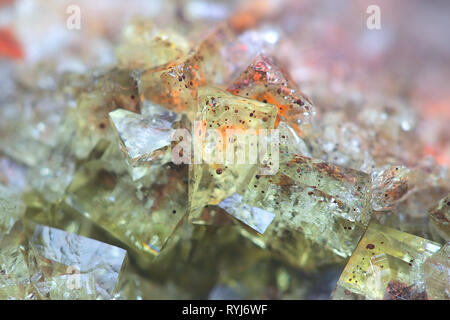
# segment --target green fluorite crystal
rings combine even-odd
[[[26,207],[19,195],[14,194],[10,189],[0,183],[0,239],[10,232],[17,220],[21,218],[25,212]]]
[[[446,241],[450,241],[450,195],[449,195],[439,201],[438,205],[430,209],[429,213],[429,217],[432,224],[437,231],[440,236]]]
[[[187,167],[173,168],[169,165],[165,166],[159,171],[154,183],[146,184],[139,180],[134,182],[127,173],[119,174],[106,170],[100,161],[94,161],[87,164],[77,172],[73,182],[68,191],[66,202],[69,206],[95,223],[118,239],[135,249],[153,256],[157,255],[186,212],[186,203],[188,195],[187,184]]]
[[[354,214],[351,208],[338,198],[328,195],[317,189],[295,181],[282,173],[278,173],[274,176],[255,176],[246,190],[242,195],[236,194],[220,203],[219,206],[257,231],[264,234],[263,239],[274,247],[280,242],[279,237],[284,232],[299,233],[303,236],[343,257],[350,256],[367,226],[363,223],[353,218]],[[294,251],[287,255],[295,255]],[[295,242],[295,237],[290,241]]]
[[[116,292],[121,270],[126,260],[126,251],[117,247],[46,226],[30,224],[30,231],[26,231],[19,221],[10,233],[0,243],[0,299],[111,299]]]
[[[441,249],[426,260],[424,264],[424,275],[425,281],[426,291],[430,299],[439,300],[450,300],[450,271],[449,273],[450,265],[450,243],[446,243]]]
[[[275,122],[277,111],[275,106],[233,95],[224,91],[212,88],[200,88],[197,120],[199,124],[193,133],[199,144],[198,150],[194,150],[194,162],[190,167],[190,217],[192,222],[196,221],[201,210],[206,205],[211,204],[216,205],[232,194],[245,188],[259,167],[258,160],[250,161],[249,152],[243,150],[244,159],[240,160],[238,153],[239,144],[234,142],[235,136],[227,137],[227,129],[246,130],[253,130],[253,137],[257,138],[259,134],[259,129],[272,129]],[[249,142],[245,141],[243,146],[248,149]],[[230,162],[228,156],[233,157]],[[228,148],[232,151],[227,153]],[[194,149],[196,149],[194,140]]]
[[[423,276],[423,270],[425,261],[438,251],[442,247],[437,243],[377,224],[372,222],[351,257],[342,273],[332,297],[334,299],[423,299],[428,298]]]

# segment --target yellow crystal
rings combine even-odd
[[[426,260],[439,250],[441,246],[437,243],[371,222],[368,228],[342,273],[332,297],[334,299],[427,299],[423,276],[423,265]]]

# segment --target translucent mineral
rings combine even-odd
[[[109,299],[115,293],[121,270],[126,258],[126,251],[120,248],[94,240],[65,232],[54,228],[38,225],[30,238],[29,243],[31,258],[43,275],[37,288],[39,293],[44,295],[49,294],[49,299],[88,299],[97,298]]]
[[[449,189],[437,186],[430,186],[427,182],[423,181],[423,183],[416,184],[416,187],[409,191],[406,196],[397,202],[391,210],[377,212],[374,216],[379,223],[386,226],[424,238],[443,244],[446,242],[434,224],[433,219],[430,215],[430,211],[448,194]]]
[[[163,164],[170,161],[170,155],[171,137],[173,133],[173,124],[181,118],[178,115],[163,108],[159,108],[158,113],[154,114],[143,115],[121,109],[117,109],[109,114],[114,129],[118,136],[121,149],[126,156],[128,165],[132,167],[148,166],[152,163],[158,163]]]
[[[361,299],[377,300],[382,299],[406,300],[413,299],[428,299],[428,294],[426,290],[423,274],[424,263],[442,247],[437,243],[372,222],[351,257],[341,275],[332,296],[333,299],[342,299],[346,300]]]
[[[450,300],[450,243],[446,243],[441,249],[426,260],[424,264],[424,271],[425,285],[426,289],[429,299],[434,300]]]
[[[294,155],[289,162],[281,165],[280,170],[281,172],[295,181],[322,192],[337,199],[346,205],[351,209],[345,216],[351,221],[359,222],[366,225],[369,221],[371,216],[370,193],[371,188],[369,175],[363,172],[348,168],[335,165],[316,159],[310,158],[300,155]]]
[[[27,246],[23,225],[19,223],[17,223],[12,231],[10,230],[9,234],[1,238],[0,239],[0,299],[4,300],[9,299],[36,299],[37,297],[31,283],[31,275],[28,266],[25,246]]]
[[[336,112],[329,112],[319,118],[321,119],[316,118],[320,123],[313,127],[310,134],[305,138],[311,149],[311,157],[317,158],[327,162],[333,163],[337,165],[343,166],[369,173],[373,170],[374,161],[368,147],[370,140],[366,131],[361,129],[354,123],[346,122],[346,118],[342,113]]]
[[[206,87],[199,90],[199,111],[197,117],[198,124],[194,132],[194,162],[190,167],[190,217],[193,221],[204,206],[209,204],[216,205],[229,196],[247,186],[248,183],[259,167],[257,158],[251,159],[252,156],[257,156],[257,152],[249,151],[252,138],[257,138],[261,129],[272,129],[275,122],[277,111],[275,106],[257,101],[233,95],[227,92],[212,88]],[[240,134],[244,133],[244,140],[241,144],[237,140],[243,137],[238,135],[232,134],[230,130],[238,130]]]
[[[121,43],[116,49],[116,55],[120,66],[129,69],[139,69],[156,67],[177,59],[185,55],[189,51],[189,46],[185,38],[170,30],[160,30],[147,20],[141,19],[134,19],[132,22],[123,28]]]
[[[414,177],[411,170],[403,166],[393,166],[372,173],[372,197],[371,201],[373,210],[381,210],[392,209],[395,203],[407,194],[407,192],[414,188],[416,181],[413,181]]]
[[[5,299],[111,299],[116,292],[121,270],[126,260],[126,251],[117,247],[46,226],[30,224],[28,232],[21,223],[17,223],[14,228],[0,243],[0,298]]]
[[[6,235],[10,232],[16,222],[24,215],[26,207],[22,200],[20,196],[16,194],[9,188],[0,183],[0,240]]]
[[[264,55],[258,55],[250,65],[227,89],[234,94],[276,105],[278,109],[278,121],[282,120],[295,129],[298,134],[305,135],[305,131],[310,124],[315,113],[315,109],[312,103],[295,85],[288,74],[277,66],[270,58]]]
[[[75,158],[68,146],[56,148],[50,152],[49,156],[40,163],[29,170],[28,175],[28,179],[35,192],[39,193],[46,202],[51,203],[57,203],[63,198],[65,191],[71,182],[75,171]]]
[[[165,1],[150,1],[140,8],[130,4],[112,5],[107,11],[82,9],[96,15],[82,15],[83,26],[79,32],[61,33],[61,16],[66,8],[34,20],[21,6],[6,5],[6,21],[12,32],[0,32],[0,61],[2,84],[0,88],[0,299],[327,299],[334,288],[333,299],[450,299],[449,212],[450,175],[445,121],[437,116],[436,109],[447,111],[440,94],[442,79],[433,72],[423,72],[425,81],[393,81],[391,72],[372,72],[367,84],[360,70],[352,70],[360,54],[334,38],[348,36],[346,26],[334,34],[333,23],[317,30],[317,7],[292,5],[291,1]],[[372,53],[373,62],[393,62],[386,53],[398,48],[387,40],[381,51]],[[413,59],[394,68],[395,73],[403,74]],[[308,13],[300,19],[293,19],[298,8]],[[149,17],[131,18],[129,10]],[[417,102],[427,107],[418,113]],[[301,35],[295,33],[298,26],[304,29]],[[34,36],[42,29],[46,37]],[[31,1],[41,7],[43,0]]]
[[[38,88],[25,88],[21,91],[17,90],[16,96],[5,97],[2,101],[0,112],[0,151],[18,162],[29,166],[33,166],[38,164],[47,157],[50,149],[58,145],[60,128],[67,111],[66,99],[60,91],[46,90]],[[20,87],[24,85],[19,82]]]
[[[191,120],[195,119],[197,102],[197,91],[200,86],[209,85],[222,85],[227,83],[231,78],[236,76],[244,67],[250,63],[257,50],[254,46],[249,45],[247,37],[240,38],[238,31],[226,24],[222,24],[208,36],[194,51],[189,53],[184,57],[178,58],[163,65],[145,70],[138,76],[139,90],[142,98],[161,105],[177,112],[186,112]]]
[[[152,257],[158,255],[165,243],[187,211],[186,204],[188,195],[187,184],[187,167],[173,168],[168,165],[159,170],[158,175],[151,178],[157,180],[148,184],[144,183],[140,180],[134,182],[126,171],[120,174],[108,170],[101,161],[94,161],[87,164],[77,172],[72,184],[69,188],[67,195],[66,203],[77,212],[86,217],[115,237],[139,252],[143,252]]]
[[[75,122],[76,134],[73,144],[74,155],[78,158],[86,158],[89,154],[102,139],[112,140],[114,138],[109,119],[109,113],[114,110],[121,108],[129,111],[140,112],[140,105],[138,96],[137,85],[131,76],[129,71],[124,71],[115,69],[105,72],[103,71],[98,74],[94,74],[77,97],[76,102],[76,106],[71,115]]]
[[[436,206],[429,211],[429,217],[430,221],[437,231],[440,236],[446,241],[450,241],[450,195],[442,199],[441,199],[437,206]]]
[[[311,157],[310,150],[305,142],[290,125],[283,121],[280,121],[278,125],[279,135],[279,144],[280,162],[289,161],[295,154],[304,156]]]
[[[299,234],[298,237],[304,237],[340,256],[346,257],[351,255],[367,225],[367,221],[356,218],[351,207],[338,198],[327,194],[314,188],[298,182],[283,174],[279,173],[273,176],[262,176],[256,175],[249,184],[243,195],[235,194],[221,202],[219,206],[236,218],[263,235],[262,239],[271,247],[276,248],[280,246],[286,249],[290,244],[295,247],[295,234]],[[282,233],[290,233],[291,237],[281,241]],[[285,252],[287,257],[295,255],[293,250]]]

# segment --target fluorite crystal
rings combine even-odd
[[[112,298],[117,288],[120,273],[126,258],[126,250],[94,240],[72,234],[57,229],[37,225],[29,241],[29,260],[36,264],[36,268],[41,271],[41,278],[36,285],[38,293],[51,299],[94,299],[99,298],[108,299]]]
[[[173,134],[174,124],[181,119],[177,114],[156,106],[151,106],[152,111],[146,111],[153,113],[140,115],[123,109],[118,109],[110,113],[109,115],[115,131],[118,137],[121,149],[124,153],[127,163],[130,168],[130,174],[136,179],[136,171],[140,168],[145,171],[148,167],[167,163],[171,161],[170,154],[171,138]]]
[[[450,195],[442,199],[441,199],[437,206],[436,206],[429,211],[429,217],[431,222],[436,229],[440,236],[446,241],[450,241]]]
[[[289,243],[294,247],[298,237],[305,237],[343,257],[350,256],[362,235],[367,224],[367,218],[371,214],[365,213],[358,217],[348,205],[338,197],[334,197],[315,188],[296,181],[281,173],[271,176],[254,176],[248,187],[242,195],[235,194],[218,204],[232,215],[263,235],[262,237],[268,246],[275,248],[280,245],[285,246]],[[293,235],[280,242],[281,235],[288,232]],[[287,256],[295,255],[294,250],[286,252]],[[303,236],[294,237],[298,233]]]
[[[427,299],[428,295],[424,280],[424,263],[442,247],[437,243],[377,224],[372,222],[351,257],[342,273],[332,297],[334,299],[350,300],[355,299],[396,299],[404,300],[413,299]]]
[[[158,255],[163,246],[179,222],[187,211],[185,204],[188,196],[187,189],[187,171],[182,168],[170,168],[170,165],[160,171],[156,182],[150,185],[143,185],[133,181],[127,174],[117,175],[104,169],[98,162],[93,162],[80,169],[69,188],[66,201],[68,205],[80,214],[85,216],[105,230],[131,247],[152,256]]]
[[[23,225],[19,221],[12,230],[0,243],[0,299],[111,299],[116,292],[121,270],[126,260],[126,251],[114,246],[49,227],[38,225],[31,227],[30,231],[26,231]]]
[[[426,291],[430,299],[437,300],[450,300],[450,275],[449,271],[450,265],[450,243],[447,243],[437,252],[430,257],[425,261],[423,270],[424,274]]]
[[[450,171],[444,167],[447,157],[440,149],[441,141],[425,142],[434,135],[422,127],[421,118],[430,116],[426,110],[422,116],[414,111],[414,99],[435,110],[434,90],[416,90],[420,83],[434,82],[428,76],[413,86],[374,74],[369,87],[352,80],[349,65],[325,61],[326,49],[319,53],[286,38],[294,36],[296,21],[282,18],[296,6],[269,5],[270,1],[252,1],[236,14],[219,22],[216,15],[226,17],[236,2],[167,1],[171,14],[154,14],[154,22],[144,17],[121,23],[128,16],[125,11],[112,25],[83,14],[83,29],[72,33],[74,39],[80,35],[84,42],[78,46],[69,41],[50,49],[45,38],[39,51],[32,36],[22,39],[25,54],[23,64],[0,60],[3,81],[0,90],[0,299],[328,299],[334,287],[332,299],[449,299],[449,213]],[[315,10],[302,19],[302,37],[322,45],[316,35]],[[356,50],[346,51],[344,40],[335,55],[352,56]],[[370,58],[378,64],[388,42]],[[333,29],[326,25],[327,38],[335,39]],[[47,58],[29,58],[38,52]],[[25,28],[17,34],[34,34]],[[432,148],[436,161],[428,157]],[[208,16],[201,22],[197,21],[200,15]]]
[[[336,198],[346,204],[350,209],[345,216],[351,221],[355,221],[367,225],[370,219],[371,214],[370,195],[371,188],[369,175],[359,171],[344,167],[342,167],[316,159],[309,158],[301,155],[294,155],[291,160],[281,166],[281,171],[295,181],[299,182],[324,193]]]
[[[18,195],[14,194],[11,190],[4,185],[0,184],[0,239],[10,232],[17,220],[21,219],[25,211],[25,205]]]
[[[140,112],[140,106],[137,85],[128,71],[122,70],[112,70],[108,72],[101,72],[97,75],[94,75],[82,92],[77,96],[77,107],[73,111],[73,116],[76,128],[76,136],[73,145],[74,153],[79,158],[85,158],[91,152],[101,139],[110,139],[112,132],[109,117],[109,112],[119,108],[135,112]]]
[[[280,120],[284,121],[292,127],[301,135],[305,135],[306,131],[311,123],[312,119],[315,114],[315,109],[312,103],[300,90],[296,88],[289,76],[282,70],[268,57],[264,55],[258,55],[246,70],[228,87],[228,91],[234,94],[272,104],[277,106],[278,110],[278,117],[277,124]]]
[[[189,49],[189,45],[185,38],[175,32],[168,30],[160,30],[147,20],[141,19],[136,19],[123,29],[121,43],[116,49],[116,55],[120,66],[125,69],[139,69],[156,67],[177,59],[185,55]]]
[[[251,142],[246,140],[256,138],[261,135],[261,129],[269,130],[274,127],[277,111],[275,106],[261,102],[233,95],[221,90],[206,87],[199,90],[198,113],[197,118],[198,124],[195,128],[194,137],[197,141],[197,147],[194,151],[194,161],[190,169],[190,215],[191,221],[195,221],[201,210],[204,206],[209,204],[216,205],[232,194],[245,188],[259,167],[257,158],[251,160],[248,152]],[[244,142],[240,143],[235,140],[241,139],[243,134]],[[226,130],[236,130],[232,133],[228,134]]]

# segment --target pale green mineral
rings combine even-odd
[[[126,260],[126,251],[111,245],[56,229],[45,226],[26,223],[28,232],[19,221],[7,236],[0,243],[0,299],[111,299],[116,292],[120,273]]]
[[[257,101],[236,96],[222,90],[206,87],[199,90],[197,125],[194,132],[194,163],[190,165],[190,218],[192,222],[196,221],[200,212],[205,205],[211,204],[216,205],[229,196],[245,188],[259,167],[257,155],[258,149],[251,151],[252,141],[260,137],[260,129],[273,129],[276,118],[277,110],[275,106]],[[236,140],[244,137],[244,141],[240,142]],[[255,149],[258,144],[254,144]]]
[[[38,293],[51,299],[110,299],[116,291],[120,273],[126,258],[126,251],[120,248],[91,239],[62,231],[54,228],[37,225],[29,241],[30,259],[37,269],[41,270],[42,276],[36,286]]]
[[[164,164],[170,161],[170,153],[171,137],[173,133],[173,126],[180,118],[178,115],[163,108],[155,106],[152,109],[158,109],[149,114],[142,115],[122,109],[115,110],[109,114],[111,121],[120,141],[121,150],[125,153],[128,165],[132,167],[144,166],[148,166],[152,163]]]
[[[450,241],[450,194],[446,198],[441,199],[439,203],[429,211],[429,217],[430,221],[441,237],[446,241]]]
[[[425,261],[423,270],[424,274],[426,290],[428,295],[430,299],[435,300],[450,300],[450,243],[446,243],[441,249]]]
[[[72,184],[69,188],[67,195],[66,204],[95,223],[115,237],[138,251],[147,253],[151,256],[158,255],[163,246],[187,211],[186,205],[188,196],[187,183],[187,167],[172,168],[169,164],[161,168],[156,176],[150,177],[156,181],[148,184],[140,180],[134,182],[127,172],[121,174],[105,169],[103,161],[94,161],[87,164],[78,171]]]
[[[363,172],[348,168],[339,166],[319,160],[299,155],[294,155],[290,161],[279,166],[281,172],[295,181],[320,191],[342,202],[351,209],[344,214],[346,219],[367,225],[371,217],[370,194],[371,188],[369,175]]]
[[[76,135],[73,141],[73,151],[77,158],[86,158],[89,154],[102,139],[113,140],[113,135],[108,114],[112,111],[120,108],[135,112],[140,112],[140,106],[136,84],[129,71],[123,71],[114,69],[112,70],[99,72],[91,77],[84,86],[84,90],[79,93],[76,100],[76,108],[72,110],[71,114],[76,130]]]
[[[338,282],[332,298],[349,300],[356,299],[398,299],[402,300],[417,299],[427,299],[427,293],[423,276],[423,270],[425,261],[438,251],[442,247],[437,243],[371,222],[367,230],[347,264]]]
[[[20,196],[11,191],[10,189],[0,183],[0,240],[6,235],[10,232],[17,220],[19,220],[23,215],[25,211],[25,205],[21,199]]]
[[[271,246],[276,247],[277,243],[281,243],[280,236],[283,232],[300,233],[308,239],[324,247],[338,255],[344,257],[350,256],[364,232],[366,225],[354,219],[348,218],[353,216],[353,210],[338,198],[330,196],[314,188],[295,181],[284,174],[279,173],[273,176],[261,176],[257,175],[253,178],[243,195],[235,194],[218,204],[232,215],[263,235],[263,237]]]

